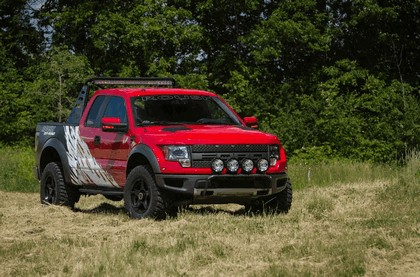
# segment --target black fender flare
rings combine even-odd
[[[145,157],[152,168],[153,172],[156,173],[161,173],[159,164],[153,151],[150,147],[144,144],[137,144],[130,152],[128,158],[128,162],[129,162],[133,154],[140,154]],[[127,171],[128,169],[128,164],[127,165]]]
[[[44,145],[39,156],[38,164],[41,165],[41,160],[43,156],[45,149],[52,147],[57,153],[60,159],[62,169],[63,169],[64,178],[66,183],[71,183],[70,171],[68,159],[67,155],[67,151],[65,147],[61,141],[54,137],[47,140]]]

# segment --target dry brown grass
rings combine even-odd
[[[100,196],[82,198],[75,212],[63,207],[40,205],[37,194],[0,192],[0,276],[223,276],[418,276],[420,269],[420,207],[418,194],[406,201],[395,200],[389,192],[395,182],[378,181],[367,183],[341,184],[333,187],[304,189],[294,193],[294,200],[291,212],[286,215],[249,216],[242,213],[241,206],[232,205],[199,207],[181,212],[177,218],[162,221],[142,220],[131,220],[126,216],[121,203],[111,202]]]

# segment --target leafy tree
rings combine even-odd
[[[0,96],[0,142],[9,143],[26,141],[28,137],[33,137],[33,133],[28,132],[28,128],[31,117],[31,113],[30,104],[24,91],[26,81],[30,78],[23,74],[27,67],[35,63],[37,55],[41,52],[43,39],[42,33],[37,30],[31,21],[32,15],[29,4],[31,1],[16,0],[16,1],[5,0],[0,2]]]
[[[28,116],[28,104],[24,98],[22,98],[24,88],[23,79],[14,65],[14,61],[8,53],[7,49],[0,43],[0,60],[2,61],[0,65],[0,112],[0,142],[8,142],[22,139],[22,135],[29,135],[23,131],[27,128],[26,120]]]
[[[316,10],[317,5],[316,1],[306,0],[302,1],[282,1],[271,14],[262,20],[248,35],[241,38],[249,54],[246,60],[237,62],[240,66],[235,70],[230,72],[232,77],[224,86],[229,89],[228,98],[248,114],[255,114],[268,120],[283,112],[287,113],[293,111],[298,103],[298,96],[309,92],[312,85],[311,74],[322,67],[325,58],[325,54],[329,49],[330,36],[322,29],[325,19],[325,14]],[[242,88],[239,92],[234,88]]]
[[[89,66],[87,59],[83,56],[75,55],[65,48],[54,48],[47,53],[44,61],[37,66],[31,69],[31,74],[36,76],[33,82],[29,83],[26,89],[31,98],[32,116],[33,126],[39,121],[56,121],[61,122],[65,120],[69,113],[71,107],[78,94],[82,83],[87,79],[92,76],[92,71]]]
[[[311,134],[310,141],[302,139],[303,143],[292,146],[296,154],[306,153],[308,147],[315,146],[330,150],[331,155],[360,160],[368,160],[379,162],[394,160],[405,154],[407,149],[414,149],[420,142],[418,138],[420,134],[419,124],[420,118],[418,111],[414,112],[419,106],[414,90],[411,86],[394,81],[390,84],[372,74],[367,70],[359,67],[355,61],[343,60],[330,67],[324,67],[320,75],[320,82],[311,94],[301,98],[301,106],[300,110],[304,112],[299,120],[306,119],[305,123],[301,125],[307,128],[306,134]],[[406,92],[410,92],[410,108],[405,104],[401,95],[401,86],[405,86]],[[296,135],[305,138],[305,133],[300,130]]]
[[[77,54],[85,55],[89,60],[96,74],[132,76],[139,75],[164,75],[191,72],[200,73],[200,68],[196,62],[200,53],[199,42],[202,38],[200,27],[195,24],[190,11],[172,6],[165,1],[153,1],[149,0],[137,2],[127,1],[80,1],[48,0],[43,7],[39,16],[43,25],[48,26],[54,30],[52,36],[53,44],[66,45]]]
[[[39,54],[42,50],[43,34],[39,32],[32,22],[32,13],[30,5],[32,1],[22,0],[4,0],[0,2],[0,40],[2,44],[2,47],[12,61],[15,68],[20,72],[29,65],[34,59],[35,55]]]
[[[63,121],[80,87],[79,83],[92,74],[114,76],[174,76],[180,86],[211,90],[223,95],[243,115],[259,116],[261,129],[279,134],[290,154],[302,157],[341,157],[364,160],[390,161],[419,146],[420,130],[420,45],[420,6],[418,1],[394,0],[377,1],[373,0],[336,1],[326,0],[269,1],[247,0],[230,1],[198,0],[85,1],[77,0],[8,0],[0,2],[0,89],[1,121],[0,142],[10,142],[12,137],[32,137],[36,122],[50,120]]]
[[[396,79],[402,82],[407,82],[415,86],[420,84],[418,76],[420,69],[419,43],[420,31],[420,5],[418,1],[394,0],[378,1],[362,0],[354,1],[327,1],[328,11],[331,19],[330,30],[333,35],[332,49],[334,50],[331,54],[335,60],[346,59],[355,60],[363,67],[376,74],[384,74],[385,78]]]

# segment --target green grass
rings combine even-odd
[[[33,154],[31,149],[1,149],[0,226],[0,276],[231,276],[416,276],[420,270],[420,231],[419,227],[420,211],[420,157],[418,152],[411,153],[404,167],[395,167],[346,162],[335,162],[312,165],[300,164],[296,162],[289,164],[290,174],[295,187],[291,211],[286,215],[245,215],[239,205],[199,206],[184,210],[177,217],[162,221],[129,219],[124,211],[122,202],[112,202],[100,196],[82,198],[76,205],[76,211],[57,206],[40,205],[38,193],[19,193],[37,191],[38,184],[32,177]],[[307,174],[310,167],[310,179]],[[7,167],[7,174],[2,168]]]
[[[420,269],[418,218],[420,218],[419,195],[411,195],[412,189],[401,188],[398,201],[386,191],[397,184],[398,180],[375,182],[344,184],[328,187],[306,188],[296,191],[291,212],[286,215],[251,216],[236,212],[242,207],[234,205],[212,206],[211,210],[201,206],[182,211],[178,216],[164,221],[142,220],[131,220],[123,211],[122,202],[111,202],[100,196],[82,198],[78,204],[76,212],[64,207],[40,205],[37,194],[9,192],[0,192],[0,196],[3,200],[0,204],[0,244],[1,276],[39,276],[43,275],[66,276],[272,276],[412,276]],[[407,184],[413,188],[420,186],[418,182]]]
[[[33,172],[33,169],[35,165],[35,157],[33,148],[27,147],[2,147],[0,150],[0,190],[5,191],[33,192],[37,192],[39,187]]]
[[[321,187],[334,185],[340,183],[351,183],[363,181],[386,180],[392,179],[400,175],[402,171],[406,170],[401,167],[395,166],[346,161],[332,161],[328,162],[322,161],[310,164],[294,160],[288,165],[289,173],[294,189],[300,189],[314,186]],[[38,192],[38,183],[34,177],[33,168],[35,164],[34,152],[32,148],[28,147],[4,147],[0,149],[0,190],[5,191],[34,192]],[[415,156],[419,152],[413,152],[413,157],[408,161],[416,161]],[[417,166],[409,163],[405,168]]]
[[[294,189],[298,189],[315,186],[320,187],[335,185],[341,183],[368,182],[378,180],[389,180],[396,177],[401,167],[382,164],[374,164],[361,162],[345,161],[337,161],[335,160],[330,162],[322,161],[311,164],[304,163],[294,160],[293,162],[288,164],[288,170]]]

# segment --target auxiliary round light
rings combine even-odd
[[[222,172],[223,168],[224,168],[224,164],[222,160],[220,159],[214,159],[212,162],[211,166],[214,172],[218,173]]]
[[[269,166],[269,162],[265,159],[260,159],[257,163],[257,167],[260,172],[264,172],[267,171],[267,170]]]
[[[232,173],[237,172],[237,171],[239,167],[239,162],[235,159],[231,159],[227,161],[226,168],[227,166],[228,171]]]
[[[242,162],[242,168],[245,173],[250,173],[252,170],[254,166],[253,161],[249,159],[244,159]]]

